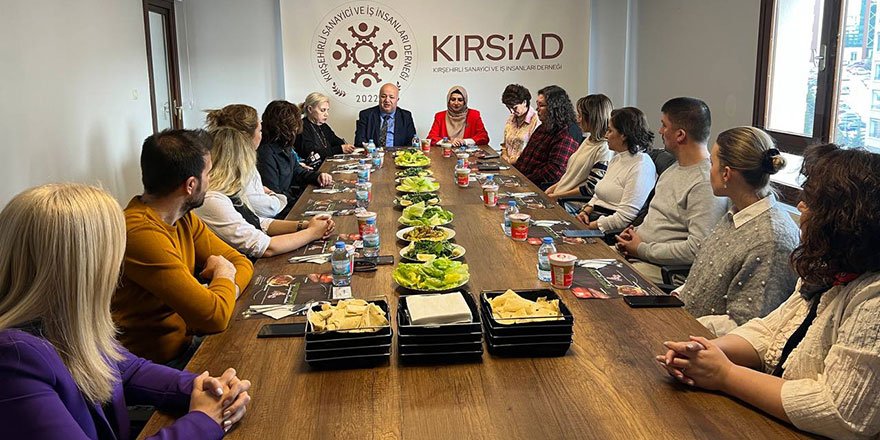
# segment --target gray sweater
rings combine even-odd
[[[723,216],[710,236],[704,240],[687,280],[680,293],[688,311],[696,317],[711,315],[725,315],[740,325],[753,318],[765,316],[781,304],[795,287],[797,276],[789,264],[790,253],[799,243],[798,227],[786,211],[782,210],[773,197],[769,196],[735,214],[729,212]]]
[[[727,208],[725,200],[714,196],[709,179],[710,161],[706,159],[697,164],[682,168],[677,162],[660,175],[648,212],[643,223],[638,229],[638,233],[643,242],[637,247],[638,258],[659,265],[692,264],[701,241],[706,237]]]

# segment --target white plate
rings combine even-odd
[[[404,259],[409,261],[418,262],[422,262],[422,261],[412,258],[405,256],[405,253],[413,246],[413,242],[409,242],[411,243],[400,250],[399,255]],[[454,243],[451,243],[454,248],[460,250],[461,254],[457,256],[451,257],[447,257],[453,260],[458,259],[464,256],[467,250],[462,246]]]
[[[405,190],[402,185],[398,185],[395,189],[398,191],[406,193],[428,192],[435,192],[439,190],[439,183],[435,181],[431,183],[433,183],[437,184],[434,189],[427,191],[419,191]]]
[[[446,237],[437,239],[432,241],[450,240],[455,237],[455,231],[449,228],[439,226],[435,228],[441,230],[446,233]],[[396,236],[399,240],[410,242],[414,240],[404,238],[405,234],[411,231],[417,227],[407,227],[397,231]]]

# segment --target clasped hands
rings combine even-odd
[[[245,414],[251,398],[248,392],[251,386],[251,382],[247,380],[241,380],[237,377],[235,369],[229,368],[219,377],[211,377],[207,370],[193,380],[193,390],[191,394],[190,412],[197,411],[203,412],[216,422],[227,432],[242,419]]]

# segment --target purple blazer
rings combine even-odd
[[[80,391],[54,347],[46,340],[17,329],[0,330],[0,424],[3,438],[14,439],[128,439],[130,435],[126,405],[154,405],[163,410],[184,411],[188,409],[194,374],[155,364],[134,355],[123,349],[124,359],[116,364],[120,381],[114,389],[111,401],[102,406],[89,403]],[[159,431],[152,439],[190,439],[194,438],[221,439],[224,433],[221,427],[203,412],[189,412],[172,425]]]

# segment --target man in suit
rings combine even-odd
[[[361,111],[356,125],[355,146],[373,139],[376,145],[380,147],[409,146],[416,132],[411,112],[398,107],[399,89],[395,84],[387,83],[380,88],[379,97],[379,105]]]

